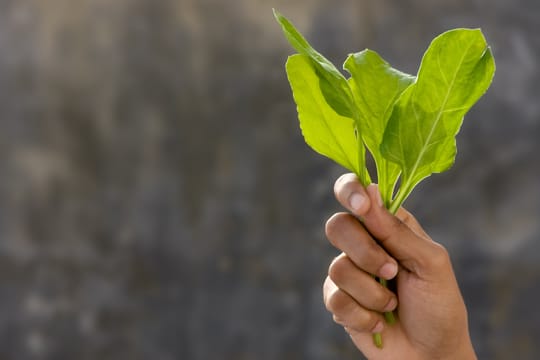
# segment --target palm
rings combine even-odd
[[[439,281],[435,282],[429,282],[421,279],[415,274],[402,269],[396,278],[399,303],[395,324],[386,326],[382,334],[383,348],[379,349],[374,345],[372,335],[365,333],[352,333],[351,337],[356,346],[361,349],[369,359],[422,359],[422,352],[429,353],[435,349],[429,349],[423,344],[440,344],[446,342],[436,338],[449,333],[440,329],[442,324],[447,324],[449,328],[463,328],[460,326],[456,326],[456,322],[467,320],[456,318],[455,313],[447,311],[446,309],[464,306],[460,295],[448,296],[447,288],[454,285],[443,280],[444,284]],[[433,304],[440,304],[440,306],[433,306]],[[437,329],[432,328],[436,325]]]

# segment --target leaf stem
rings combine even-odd
[[[403,183],[398,192],[396,196],[388,209],[393,214],[395,214],[411,192],[414,187],[414,184],[412,184],[412,181],[405,181],[407,182]]]
[[[385,319],[388,324],[394,324],[395,322],[395,317],[393,311],[389,311],[391,312],[385,312],[384,315]],[[386,279],[380,278],[379,277],[379,282],[383,287],[387,288],[388,286],[388,282]]]
[[[365,165],[366,157],[366,148],[362,139],[358,125],[356,125],[355,129],[356,139],[358,149],[357,156],[358,156],[357,161],[358,172],[357,176],[364,187],[367,187],[371,182],[371,177],[369,171]],[[357,110],[355,108],[353,115],[355,124],[359,123],[359,115]]]
[[[393,311],[389,311],[391,312],[386,312],[385,311],[384,316],[386,323],[391,324],[389,325],[395,324],[396,321],[395,316]],[[382,348],[383,346],[382,337],[381,333],[376,333],[374,334],[373,335],[373,339],[374,343],[378,348]],[[386,279],[381,278],[377,278],[379,282],[382,286],[386,288],[388,287],[388,283]]]
[[[374,334],[373,335],[373,339],[374,343],[377,348],[383,348],[382,337],[380,333],[376,333]]]
[[[412,181],[406,181],[401,186],[395,199],[391,203],[389,207],[389,211],[394,215],[411,192],[414,187],[414,184],[412,184]],[[374,344],[379,348],[383,348],[382,335],[379,333],[374,333],[373,338]],[[389,324],[394,324],[396,321],[393,311],[384,313],[385,321]],[[386,279],[378,278],[379,283],[384,287],[388,287],[388,283]]]

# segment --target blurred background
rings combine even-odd
[[[540,71],[540,2],[533,0],[294,0],[117,0],[0,0],[0,359],[154,359],[158,360],[255,359],[361,359],[341,327],[334,325],[322,302],[321,286],[329,263],[337,253],[324,238],[324,222],[338,207],[332,193],[333,182],[344,170],[312,152],[303,142],[284,68],[286,57],[292,53],[271,13],[274,6],[294,22],[315,47],[340,66],[348,54],[368,47],[378,51],[395,67],[415,74],[422,54],[434,36],[453,27],[481,27],[493,49],[498,68],[493,86],[469,114],[459,135],[457,164],[447,173],[430,178],[420,186],[406,204],[434,238],[449,248],[468,307],[473,341],[481,359],[540,359],[540,179]]]

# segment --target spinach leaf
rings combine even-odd
[[[372,181],[365,165],[365,147],[359,134],[359,130],[351,120],[358,116],[349,84],[339,70],[328,60],[313,48],[290,22],[290,21],[274,9],[274,16],[281,26],[286,37],[294,48],[304,57],[304,61],[292,60],[287,66],[287,73],[298,108],[299,118],[305,140],[314,150],[330,158],[355,173],[364,185],[368,185]],[[301,82],[307,82],[312,90],[311,97],[303,95],[297,89],[304,88],[308,85]],[[352,143],[350,138],[351,134],[355,139],[354,153],[345,153],[343,149],[349,149]],[[350,127],[352,122],[352,131],[348,136],[344,136],[343,129]],[[334,134],[330,142],[329,135],[324,132]],[[317,96],[318,92],[322,93],[322,99]],[[329,111],[328,106],[332,109],[333,113]],[[335,122],[337,118],[341,123]],[[306,75],[306,79],[301,78]]]
[[[423,57],[416,82],[406,89],[395,105],[384,133],[383,141],[380,148],[383,156],[399,165],[402,173],[400,189],[390,209],[394,213],[417,184],[423,179],[436,172],[443,172],[452,166],[457,152],[455,138],[461,126],[464,115],[481,96],[485,93],[491,82],[495,69],[494,59],[484,37],[479,29],[455,29],[444,33],[435,38]]]
[[[344,67],[352,76],[349,81],[359,114],[357,124],[365,144],[371,153],[375,161],[377,172],[377,180],[384,203],[389,206],[393,196],[395,186],[401,171],[397,164],[387,160],[380,151],[384,132],[395,102],[405,89],[414,82],[415,77],[401,72],[393,68],[374,51],[368,49],[350,55],[345,62]]]
[[[320,79],[320,85],[323,95],[330,106],[340,115],[352,118],[352,110],[353,104],[352,95],[346,79],[336,67],[327,59],[313,48],[291,23],[291,22],[274,9],[274,15],[281,27],[285,36],[298,53],[302,54],[310,58],[314,65],[317,73]]]
[[[354,121],[350,118],[341,116],[327,103],[320,86],[320,78],[312,61],[305,55],[296,54],[288,58],[286,65],[286,70],[296,104],[302,133],[307,144],[317,152],[332,159],[344,167],[357,174],[364,169],[358,165],[358,147],[354,129]]]
[[[287,65],[287,72],[298,108],[300,123],[306,142],[316,151],[332,159],[358,175],[360,181],[365,185],[369,184],[371,177],[365,165],[366,146],[375,160],[379,186],[385,205],[394,213],[419,182],[433,173],[445,171],[454,163],[456,152],[455,139],[465,114],[484,93],[490,85],[495,69],[493,57],[480,29],[453,29],[436,37],[424,55],[417,78],[394,69],[374,51],[366,50],[349,55],[343,66],[352,76],[347,80],[332,63],[313,48],[291,23],[274,9],[274,15],[289,42],[304,58],[290,59]],[[396,194],[395,188],[400,176],[400,187]],[[345,137],[345,129],[349,129],[353,133]]]

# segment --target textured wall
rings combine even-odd
[[[424,183],[407,203],[435,239],[449,247],[468,306],[474,342],[481,359],[540,359],[537,337],[540,332],[540,210],[540,76],[537,65],[540,60],[540,3],[535,0],[360,0],[321,1],[212,0],[0,0],[0,359],[232,359],[359,359],[344,332],[332,323],[321,302],[321,285],[329,262],[336,253],[323,238],[324,220],[338,208],[332,196],[332,183],[343,170],[312,153],[303,142],[282,64],[291,52],[272,17],[271,8],[276,7],[294,21],[318,49],[340,64],[349,52],[374,48],[398,68],[414,73],[429,41],[441,31],[458,26],[482,27],[494,51],[498,69],[492,88],[468,116],[459,138],[459,152],[455,168]]]

